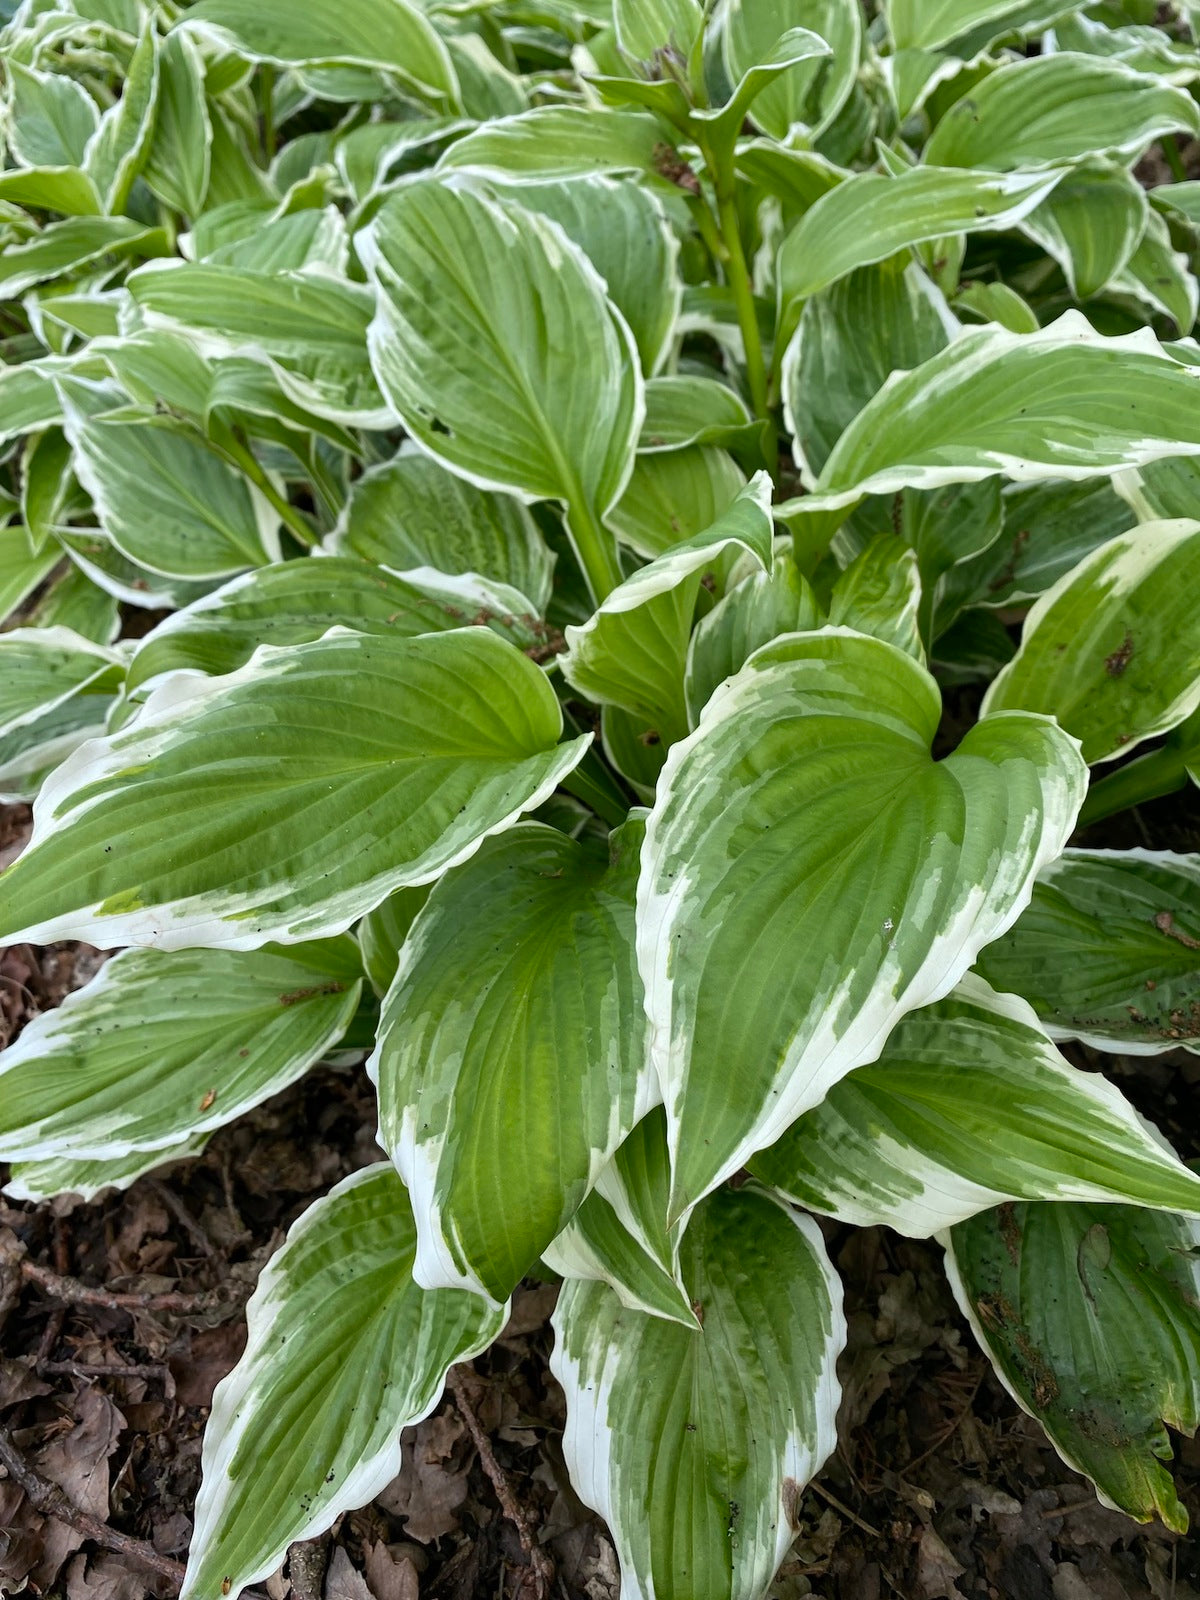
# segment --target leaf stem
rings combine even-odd
[[[1091,787],[1080,814],[1079,827],[1085,827],[1142,803],[1179,790],[1187,784],[1189,775],[1184,750],[1166,745],[1133,761],[1102,779]]]
[[[724,268],[727,281],[733,295],[744,346],[747,382],[755,415],[769,425],[769,441],[763,451],[772,480],[777,478],[778,458],[778,441],[771,415],[768,378],[751,277],[746,257],[736,199],[737,178],[733,146],[725,150],[718,141],[700,135],[700,148],[713,185],[717,207],[719,250],[710,242],[702,219],[698,218],[702,236]]]
[[[617,551],[615,538],[605,530],[581,492],[567,500],[566,511],[567,530],[584,573],[594,604],[598,606],[624,579]]]
[[[723,269],[728,265],[728,252],[707,199],[702,193],[687,196],[689,207],[703,241],[715,265]]]
[[[263,147],[268,168],[275,158],[277,144],[273,100],[275,84],[275,69],[269,64],[264,64],[260,70],[259,84]]]
[[[582,763],[560,781],[560,787],[586,805],[612,827],[619,827],[627,820],[629,808],[609,785],[601,781]],[[602,771],[598,757],[595,766]]]
[[[275,487],[247,445],[243,443],[233,428],[221,427],[219,447],[245,474],[260,491],[298,542],[307,550],[316,546],[317,539],[312,528],[299,510],[291,505]]]
[[[1177,136],[1167,132],[1161,141],[1163,152],[1174,181],[1178,183],[1186,181],[1187,175],[1181,156]]]
[[[743,247],[735,199],[732,194],[724,195],[718,186],[718,213],[721,235],[726,248],[726,268],[738,315],[745,351],[747,377],[754,411],[762,420],[768,420],[767,377],[750,275]]]

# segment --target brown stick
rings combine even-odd
[[[168,1312],[185,1315],[207,1312],[228,1306],[238,1298],[225,1287],[193,1294],[172,1291],[161,1293],[115,1292],[90,1286],[73,1277],[55,1273],[27,1259],[21,1263],[22,1276],[62,1304],[98,1306],[110,1310],[134,1310]]]
[[[61,1337],[67,1314],[66,1307],[58,1307],[47,1320],[43,1328],[35,1361],[40,1362],[49,1358]],[[68,1238],[64,1219],[56,1218],[54,1232],[54,1269],[60,1274],[69,1274],[72,1266]]]
[[[881,1532],[873,1527],[862,1518],[817,1480],[813,1480],[808,1486],[829,1504],[835,1510],[846,1517],[861,1530],[876,1540],[882,1540],[883,1536]]]
[[[17,1305],[22,1287],[22,1266],[26,1248],[12,1231],[3,1227],[0,1231],[0,1329],[2,1329],[8,1316]]]
[[[470,1368],[450,1368],[447,1378],[447,1386],[474,1442],[482,1466],[495,1490],[504,1515],[513,1523],[534,1577],[539,1600],[547,1600],[551,1593],[555,1572],[554,1564],[548,1552],[538,1544],[527,1515],[516,1496],[508,1476],[497,1460],[468,1393],[468,1383],[480,1381]]]
[[[182,1585],[185,1570],[182,1565],[160,1554],[147,1542],[119,1532],[99,1521],[73,1504],[61,1488],[43,1477],[27,1464],[6,1428],[0,1425],[0,1463],[5,1469],[9,1478],[19,1486],[36,1511],[70,1526],[83,1537],[115,1553],[123,1555],[172,1580],[177,1587]]]
[[[139,1364],[89,1364],[70,1361],[41,1361],[36,1364],[39,1374],[50,1375],[63,1375],[81,1378],[108,1377],[150,1379],[163,1379],[169,1376],[169,1368],[162,1363]]]
[[[323,1593],[328,1556],[328,1538],[325,1536],[292,1544],[288,1557],[288,1569],[295,1600],[320,1600]]]

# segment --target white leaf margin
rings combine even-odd
[[[900,995],[895,992],[894,962],[883,964],[877,980],[875,1005],[863,1007],[840,1038],[825,1020],[799,1052],[793,1046],[780,1066],[777,1083],[794,1077],[806,1057],[820,1064],[800,1083],[776,1095],[775,1106],[732,1151],[708,1191],[738,1171],[755,1152],[775,1142],[805,1111],[820,1103],[830,1086],[853,1069],[877,1061],[892,1029],[906,1014],[948,996],[968,971],[984,946],[1007,932],[1030,903],[1038,873],[1064,850],[1086,794],[1087,780],[1078,741],[1063,733],[1053,719],[1033,712],[1009,713],[1054,729],[1074,751],[1078,769],[1073,776],[1063,769],[1047,793],[1040,840],[1027,865],[1006,889],[1011,898],[1006,912],[981,924],[980,915],[987,897],[977,886],[966,892],[950,922],[932,942],[912,982]],[[738,673],[717,688],[694,731],[670,747],[658,785],[658,801],[648,817],[637,890],[637,952],[650,1028],[650,1053],[662,1091],[672,1150],[677,1147],[679,1108],[687,1084],[679,1069],[688,1054],[689,1040],[676,1037],[670,958],[671,932],[693,882],[685,871],[676,873],[666,893],[656,889],[658,860],[664,854],[662,808],[678,783],[680,769],[694,749],[710,744],[712,724],[754,712],[762,696],[758,678],[773,665],[767,654],[793,639],[818,635],[863,638],[855,629],[833,625],[807,634],[783,635],[757,650]],[[897,671],[927,673],[910,655],[880,639],[871,642],[897,659]],[[999,874],[991,886],[991,897],[1003,896],[1005,880]],[[840,993],[830,996],[824,1015],[836,1015]],[[684,1227],[698,1199],[677,1219]]]
[[[302,912],[290,927],[273,929],[266,937],[238,918],[240,913],[258,910],[257,898],[208,894],[116,914],[100,915],[98,906],[53,917],[22,930],[21,939],[44,944],[68,938],[107,948],[120,941],[169,951],[198,946],[250,951],[270,942],[299,943],[345,931],[364,913],[364,901],[374,895],[376,906],[397,888],[430,883],[473,856],[485,838],[498,834],[550,798],[563,778],[577,767],[595,737],[589,733],[553,747],[558,753],[545,778],[519,806],[442,859],[435,848],[437,860],[398,878],[390,874],[321,902],[322,918],[318,929],[308,925]],[[170,743],[183,711],[196,712],[203,702],[251,681],[265,681],[285,675],[298,647],[262,645],[239,671],[218,678],[198,677],[188,671],[173,672],[152,690],[134,720],[116,735],[87,741],[47,777],[36,800],[28,851],[59,830],[56,825],[59,809],[68,809],[71,819],[83,816],[105,797],[97,795],[79,805],[69,804],[79,792],[127,769],[131,737],[154,734],[138,751],[140,765],[149,765]],[[335,626],[313,644],[337,638],[369,644],[371,636]],[[450,630],[441,638],[460,632],[479,634],[480,629]]]
[[[204,1437],[219,1441],[211,1453],[204,1451],[202,1483],[195,1504],[192,1550],[203,1550],[218,1533],[222,1511],[221,1494],[229,1466],[245,1436],[246,1424],[239,1414],[256,1381],[259,1364],[269,1357],[268,1342],[276,1308],[287,1298],[286,1264],[290,1246],[321,1223],[331,1202],[374,1178],[386,1164],[380,1161],[349,1175],[308,1208],[291,1228],[282,1246],[265,1266],[246,1308],[248,1338],[245,1352],[231,1372],[217,1385]],[[440,1401],[448,1367],[431,1386],[433,1402],[418,1414],[406,1416],[385,1448],[360,1460],[341,1482],[336,1494],[323,1501],[293,1533],[291,1542],[303,1541],[327,1530],[342,1511],[366,1506],[398,1475],[402,1464],[401,1428],[416,1425],[434,1412]],[[492,1344],[499,1328],[489,1328],[474,1345],[462,1351],[451,1365],[471,1360]],[[273,1555],[270,1562],[246,1576],[243,1587],[251,1586],[274,1571],[279,1555]]]
[[[581,1500],[605,1519],[619,1551],[624,1543],[614,1484],[614,1438],[602,1410],[606,1384],[628,1358],[621,1344],[610,1345],[593,1385],[583,1384],[580,1363],[568,1353],[561,1325],[571,1287],[568,1282],[551,1319],[555,1339],[548,1366],[565,1393],[567,1417],[562,1444],[572,1486]],[[757,1191],[776,1205],[803,1236],[821,1274],[829,1298],[830,1326],[815,1397],[816,1437],[810,1441],[793,1431],[786,1440],[779,1465],[780,1484],[789,1478],[801,1486],[809,1483],[837,1447],[837,1416],[843,1392],[836,1373],[838,1358],[845,1346],[847,1333],[842,1280],[830,1261],[820,1229],[812,1217],[791,1208],[771,1192],[756,1186]],[[795,1530],[774,1505],[742,1509],[748,1521],[752,1510],[757,1516],[756,1526],[744,1534],[749,1542],[774,1546],[773,1572],[777,1570],[795,1539]],[[622,1600],[660,1600],[638,1572],[622,1563]],[[704,1338],[703,1328],[694,1329],[695,1337]]]

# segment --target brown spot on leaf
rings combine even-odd
[[[1122,645],[1105,659],[1105,671],[1111,678],[1118,678],[1123,675],[1129,665],[1134,653],[1134,645],[1132,634],[1127,630]]]

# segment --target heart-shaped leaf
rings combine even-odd
[[[1046,719],[1017,715],[989,718],[972,728],[955,753],[935,763],[929,750],[942,710],[937,685],[911,657],[877,639],[830,629],[786,637],[760,649],[709,701],[696,731],[670,750],[648,826],[638,898],[638,950],[669,1127],[673,1171],[672,1222],[774,1140],[848,1072],[875,1059],[901,1016],[948,993],[984,945],[1009,927],[1026,904],[1039,867],[1062,851],[1085,793],[1086,772],[1073,741]]]

